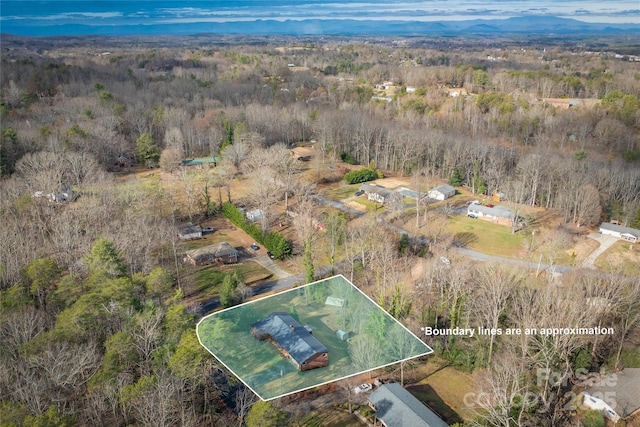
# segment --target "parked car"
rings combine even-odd
[[[362,196],[360,195],[364,194],[364,191],[363,190],[359,190],[355,192],[354,195],[357,196]]]
[[[477,219],[477,215],[470,213],[468,215],[469,218]]]
[[[212,233],[214,232],[214,228],[212,227],[206,227],[202,228],[202,234]]]
[[[250,248],[255,251],[257,251],[261,248],[255,243],[254,243],[250,245]]]
[[[364,383],[355,388],[354,391],[357,394],[364,393],[372,390],[372,384],[366,383]]]
[[[495,206],[492,204],[486,204],[485,206],[489,208],[493,208]]]
[[[440,258],[441,262],[446,265],[450,265],[451,263],[451,261],[447,258],[443,256],[441,257]]]
[[[269,250],[267,253],[267,256],[271,259],[275,259],[275,257]]]

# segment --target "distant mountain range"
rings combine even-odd
[[[288,35],[293,36],[308,35],[355,36],[445,36],[538,35],[607,35],[640,34],[640,24],[625,24],[591,23],[565,18],[534,16],[503,19],[424,22],[337,19],[333,20],[259,20],[248,22],[169,24],[102,26],[69,24],[34,27],[31,35],[47,36],[52,35],[105,35],[118,36],[141,35],[166,35],[223,34],[272,35]],[[18,29],[3,24],[2,33],[20,35],[30,35]]]

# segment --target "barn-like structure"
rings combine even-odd
[[[312,331],[308,328],[303,326],[287,313],[281,312],[273,312],[261,320],[251,325],[251,334],[258,340],[268,340],[272,342],[284,356],[288,358],[296,365],[299,370],[304,371],[327,366],[329,361],[329,350],[312,335]]]

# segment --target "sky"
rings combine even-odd
[[[252,22],[258,20],[273,20],[277,21],[315,19],[326,20],[347,19],[380,21],[387,20],[420,22],[433,21],[459,21],[475,19],[500,19],[522,16],[552,16],[590,22],[617,24],[623,23],[640,24],[640,0],[597,0],[421,0],[407,1],[385,0],[354,1],[320,0],[291,0],[273,1],[261,0],[239,1],[202,1],[122,0],[100,1],[76,0],[64,1],[3,0],[0,4],[0,32],[25,35],[64,33],[65,26],[82,25],[90,32],[90,28],[114,28],[126,26],[136,26],[140,27],[235,22]]]

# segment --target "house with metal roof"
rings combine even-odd
[[[184,240],[195,239],[202,237],[202,227],[199,225],[195,225],[191,224],[188,226],[180,229],[178,233],[179,237]]]
[[[624,370],[608,375],[581,393],[583,405],[591,409],[597,410],[602,412],[604,416],[615,422],[621,419],[625,419],[634,416],[640,412],[640,368],[625,368]]]
[[[514,212],[503,206],[490,206],[472,203],[468,206],[467,210],[468,216],[504,225],[512,226],[514,221],[516,220],[516,215]]]
[[[611,235],[630,242],[635,244],[640,238],[640,230],[606,222],[604,222],[600,225],[599,234]]]
[[[201,158],[185,159],[181,161],[183,167],[201,167],[206,166],[210,167],[212,166],[216,167],[218,161],[217,157],[203,157]]]
[[[407,426],[416,427],[447,427],[448,424],[405,389],[398,383],[382,384],[368,398],[369,404],[375,411],[376,420],[380,421],[383,426],[388,427],[403,427]]]
[[[329,351],[318,339],[313,336],[310,328],[304,327],[289,314],[282,312],[274,312],[259,321],[252,324],[250,328],[252,336],[259,340],[270,340],[282,354],[293,362],[300,371],[304,371],[327,366],[329,361]]]
[[[428,197],[432,199],[440,200],[444,200],[454,196],[456,191],[454,187],[448,184],[444,184],[436,187],[428,191]]]
[[[199,265],[205,265],[214,263],[223,264],[238,263],[238,251],[227,242],[218,243],[195,249],[186,252],[183,262],[185,264],[190,264],[194,266]]]
[[[391,190],[382,186],[370,184],[362,184],[359,189],[364,192],[369,200],[383,204],[388,204],[394,202],[402,202],[402,195],[395,190]]]

